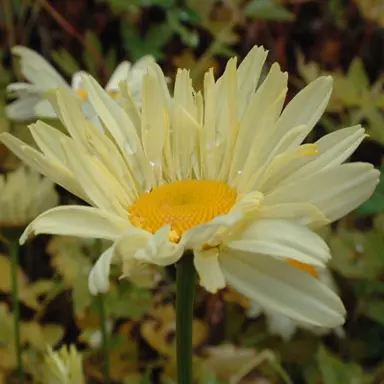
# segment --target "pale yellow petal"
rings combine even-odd
[[[218,248],[214,248],[209,250],[203,251],[194,250],[194,265],[200,280],[200,285],[204,288],[211,293],[215,293],[226,286],[225,280],[221,270],[220,265],[218,260],[219,252]]]
[[[72,236],[88,238],[98,238],[114,240],[122,233],[132,227],[129,221],[111,213],[92,207],[77,206],[61,206],[47,211],[38,216],[33,222],[29,224],[20,238],[20,243],[23,245],[30,235],[47,234]]]
[[[243,252],[229,252],[225,251],[220,254],[219,262],[228,284],[232,286],[241,293],[258,302],[261,306],[296,320],[317,326],[330,327],[336,327],[343,324],[346,312],[340,299],[335,293],[315,278],[283,261],[264,255],[256,255]]]

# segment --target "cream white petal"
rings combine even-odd
[[[147,245],[143,248],[137,251],[135,255],[135,259],[140,262],[153,264],[161,266],[165,266],[173,264],[177,262],[181,257],[183,253],[184,249],[183,245],[174,243],[169,240],[170,230],[170,226],[168,225],[159,230],[152,236],[149,239]]]
[[[20,243],[24,244],[30,235],[46,234],[74,236],[88,238],[98,238],[114,240],[122,233],[131,227],[130,223],[116,215],[93,207],[77,206],[62,206],[48,210],[43,213],[30,223],[20,238]]]
[[[167,108],[170,108],[170,106],[172,102],[172,98],[169,91],[167,81],[168,83],[168,80],[164,75],[161,68],[160,67],[156,62],[152,61],[148,61],[147,66],[148,74],[156,78],[160,87],[162,95],[162,97],[165,102]]]
[[[136,176],[142,187],[143,191],[151,189],[155,184],[154,174],[151,171],[151,167],[145,155],[140,139],[137,135],[136,130],[132,122],[121,106],[112,99],[91,76],[84,76],[84,84],[89,96],[91,102],[98,114],[105,127],[114,139],[116,143],[130,167],[132,171]]]
[[[260,211],[260,218],[265,219],[273,219],[290,220],[297,224],[310,227],[310,228],[315,227],[324,226],[329,224],[329,220],[325,216],[315,205],[308,203],[279,203],[281,204],[269,205],[264,205]]]
[[[57,115],[48,100],[44,99],[43,99],[36,103],[36,104],[34,108],[35,115],[40,118],[55,119],[57,119]]]
[[[7,133],[2,133],[0,136],[0,141],[4,143],[11,151],[28,165],[34,169],[47,177],[57,184],[61,186],[77,196],[88,202],[89,202],[89,199],[82,189],[73,175],[68,169],[61,166],[60,163],[56,163],[46,157],[36,150],[15,137]]]
[[[372,165],[365,163],[350,163],[328,168],[317,173],[288,184],[283,184],[265,196],[264,204],[271,205],[283,203],[290,203],[305,202],[313,204],[318,207],[328,220],[333,221],[345,215],[357,207],[370,197],[374,190],[379,180],[379,171],[375,170]]]
[[[28,95],[20,98],[7,105],[5,110],[7,117],[11,120],[22,122],[32,120],[36,118],[35,110],[34,109],[37,103],[41,100],[41,96],[37,95]]]
[[[309,84],[294,97],[283,111],[274,129],[274,134],[281,136],[293,128],[304,124],[307,128],[299,138],[287,144],[286,149],[290,148],[292,146],[300,144],[301,142],[313,128],[323,114],[328,103],[332,92],[332,86],[333,82],[332,77],[328,76],[324,77],[320,77]]]
[[[120,184],[120,181],[115,178],[97,159],[82,151],[80,146],[75,142],[69,138],[62,138],[61,142],[67,158],[67,163],[78,181],[94,204],[100,208],[111,211],[123,217],[128,215],[127,210],[130,203],[128,198]]]
[[[202,246],[207,243],[212,243],[214,244],[221,240],[221,236],[223,235],[222,229],[228,229],[232,227],[240,221],[244,215],[240,210],[235,210],[226,215],[218,216],[213,219],[213,220],[206,224],[202,224],[194,227],[186,231],[181,238],[180,243],[187,249],[201,249]]]
[[[21,71],[24,77],[32,83],[36,84],[43,90],[48,90],[60,87],[68,87],[67,83],[61,75],[55,70],[51,64],[36,52],[28,48],[21,46],[16,46],[12,48],[12,53],[20,57]]]
[[[359,126],[353,126],[333,132],[319,139],[316,143],[312,145],[317,154],[311,154],[310,151],[306,154],[303,150],[305,146],[309,147],[312,144],[307,144],[296,148],[287,151],[275,157],[263,175],[263,179],[260,183],[259,188],[266,192],[271,190],[284,183],[288,183],[303,177],[309,176],[324,169],[341,164],[355,151],[366,135],[364,130]],[[289,153],[295,155],[290,157]]]
[[[163,159],[163,152],[165,141],[165,137],[169,130],[167,112],[164,105],[161,101],[161,90],[155,78],[148,75],[143,78],[143,93],[142,108],[141,131],[143,145],[146,155],[159,184],[162,180],[162,175],[163,171],[162,167]]]
[[[241,118],[249,102],[252,95],[255,91],[259,81],[263,66],[265,62],[268,52],[262,47],[254,46],[240,64],[238,68],[238,93],[239,113],[239,117]]]
[[[63,122],[72,137],[81,148],[82,151],[89,154],[103,164],[116,179],[121,181],[120,186],[131,200],[137,198],[136,182],[135,176],[126,163],[114,142],[106,135],[83,116],[82,109],[83,104],[69,91],[65,90],[58,90],[55,94],[50,96],[50,100],[57,110],[60,118]]]
[[[152,234],[146,231],[139,228],[133,227],[127,231],[122,234],[116,241],[114,245],[114,249],[116,260],[121,263],[122,267],[122,277],[130,277],[138,273],[143,266],[144,262],[140,261],[135,258],[136,253],[141,250],[147,247],[148,242]]]
[[[127,80],[129,72],[131,68],[131,63],[127,61],[123,61],[117,66],[115,70],[112,74],[105,88],[106,90],[113,91],[118,91],[119,89],[119,83],[122,81]]]
[[[240,175],[240,180],[238,188],[242,193],[254,190],[260,190],[263,180],[264,175],[273,161],[280,153],[285,153],[282,148],[286,148],[287,144],[301,137],[303,133],[307,130],[307,126],[304,125],[293,128],[281,137],[276,137],[272,140],[266,140],[264,148],[258,148],[258,151],[252,151],[247,160],[246,166]],[[232,180],[231,184],[235,184]],[[272,142],[274,145],[270,145]]]
[[[82,76],[88,72],[82,71],[77,71],[72,75],[71,82],[71,88],[74,90],[81,89],[85,88],[83,86],[83,81]]]
[[[102,293],[106,293],[109,289],[110,284],[109,282],[110,266],[113,261],[114,257],[114,252],[113,247],[110,247],[101,255],[93,267],[90,273],[88,280],[88,286],[90,291],[92,295],[96,295]]]
[[[194,250],[194,265],[200,280],[200,285],[205,288],[208,292],[215,293],[226,286],[225,278],[224,277],[218,260],[219,252],[218,248],[215,248],[203,251]]]
[[[42,91],[37,85],[24,82],[15,82],[17,83],[12,83],[7,86],[6,89],[7,93],[11,94],[11,96],[15,96],[20,97],[24,96],[29,96],[33,95],[42,97],[43,92]]]
[[[61,144],[61,139],[66,136],[57,129],[41,121],[39,121],[34,124],[29,125],[28,127],[36,144],[42,152],[48,159],[61,164],[64,167],[66,167],[66,157]]]
[[[323,267],[331,257],[329,248],[323,239],[315,233],[303,226],[287,221],[281,220],[265,219],[256,221],[251,224],[245,226],[242,230],[237,233],[235,238],[227,243],[226,246],[231,249],[249,252],[255,254],[260,253],[269,255],[284,259],[293,259],[306,264]]]
[[[324,136],[315,143],[319,154],[318,156],[311,156],[302,159],[296,163],[296,169],[294,169],[290,172],[286,169],[286,178],[281,177],[280,180],[284,180],[284,183],[289,183],[328,168],[339,165],[349,158],[349,157],[358,147],[366,136],[365,131],[360,125],[346,128],[336,131]]]
[[[263,156],[265,144],[275,143],[281,137],[271,136],[271,128],[276,122],[282,109],[287,89],[287,74],[282,72],[276,63],[271,68],[266,78],[251,99],[241,120],[229,177],[232,180],[239,175],[245,179],[249,179],[249,173],[253,171],[255,167],[259,166]]]
[[[244,252],[231,252],[223,251],[219,259],[223,273],[228,283],[241,293],[256,301],[263,307],[294,319],[318,326],[329,327],[336,327],[344,323],[345,310],[341,301],[337,295],[322,283],[308,274],[284,262],[268,256],[251,254]]]
[[[130,118],[135,128],[137,136],[141,138],[141,122],[142,116],[141,112],[139,108],[140,107],[133,98],[129,91],[128,84],[125,82],[119,84],[119,90],[116,96],[116,100],[123,108]],[[165,101],[162,97],[160,101]]]

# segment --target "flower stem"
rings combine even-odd
[[[104,379],[106,384],[110,384],[110,371],[109,356],[108,337],[108,333],[106,320],[105,307],[104,298],[102,294],[97,295],[97,301],[100,320],[100,328],[102,335],[102,345],[104,361]]]
[[[193,384],[192,359],[192,329],[193,313],[194,297],[196,281],[196,272],[193,263],[193,256],[192,252],[186,252],[176,265],[177,270],[176,281],[176,342],[177,356],[178,384]]]
[[[9,244],[9,251],[11,259],[11,271],[12,293],[13,321],[14,319],[14,338],[17,361],[17,367],[19,382],[20,384],[24,384],[24,379],[22,357],[22,352],[20,336],[20,314],[18,280],[18,275],[19,255],[19,247],[18,240],[12,240]]]

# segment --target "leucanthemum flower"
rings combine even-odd
[[[12,49],[12,53],[20,58],[21,71],[28,83],[24,82],[11,83],[7,88],[8,92],[18,98],[13,102],[7,106],[6,111],[8,117],[13,120],[18,121],[26,121],[38,118],[58,118],[46,97],[46,92],[61,88],[71,89],[83,102],[83,111],[86,117],[92,121],[97,116],[89,100],[87,93],[82,84],[82,76],[86,72],[80,71],[73,74],[71,84],[68,84],[64,78],[58,73],[52,65],[36,52],[28,48],[21,46],[16,46]],[[119,83],[123,82],[128,88],[131,96],[140,106],[141,100],[142,79],[146,72],[147,62],[155,60],[150,55],[142,58],[132,65],[129,61],[124,61],[117,66],[106,85],[105,89],[112,97],[116,97],[119,91]]]
[[[84,87],[105,129],[101,131],[87,121],[81,111],[81,104],[68,90],[58,90],[52,102],[56,113],[67,128],[69,136],[41,122],[31,125],[30,129],[41,151],[35,150],[9,134],[2,134],[1,139],[15,154],[63,187],[88,202],[91,206],[63,206],[46,211],[30,224],[20,239],[23,244],[31,234],[47,233],[109,239],[114,243],[98,260],[89,276],[89,288],[93,294],[108,291],[110,263],[120,263],[124,276],[134,275],[140,268],[150,265],[166,266],[177,262],[185,251],[192,251],[200,283],[208,291],[215,292],[229,285],[266,308],[316,326],[334,327],[344,322],[345,310],[338,296],[319,280],[305,271],[304,264],[323,269],[330,257],[330,251],[324,240],[311,230],[334,221],[354,209],[371,195],[378,181],[379,173],[368,163],[343,164],[364,138],[364,130],[358,125],[331,133],[312,144],[302,144],[324,111],[332,91],[332,78],[323,76],[307,86],[283,109],[287,86],[287,74],[281,71],[277,63],[272,65],[266,78],[259,84],[260,76],[267,54],[262,47],[254,47],[237,69],[235,59],[229,60],[223,75],[215,82],[212,70],[205,74],[203,92],[195,92],[188,70],[178,70],[172,98],[169,92],[164,75],[155,63],[150,63],[143,81],[143,98],[141,111],[132,105],[132,100],[122,94],[121,104],[116,103],[91,76],[83,76]]]
[[[24,167],[20,167],[15,171],[0,175],[0,230],[5,228],[24,227],[28,224],[40,214],[57,205],[59,201],[59,197],[57,193],[53,182],[37,173]]]
[[[82,356],[80,352],[78,352],[75,346],[73,345],[68,347],[64,345],[59,351],[54,351],[50,348],[46,354],[43,366],[41,377],[38,378],[42,384],[85,384],[86,382],[83,370],[82,361]]]

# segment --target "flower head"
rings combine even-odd
[[[188,70],[178,70],[172,98],[162,71],[155,63],[149,63],[143,82],[142,109],[137,108],[131,99],[123,94],[120,105],[89,75],[83,75],[84,88],[104,127],[105,133],[93,126],[82,114],[80,102],[67,89],[58,90],[52,104],[57,114],[67,128],[68,136],[41,122],[31,125],[30,129],[41,152],[33,149],[9,134],[1,134],[1,140],[18,156],[65,188],[89,203],[92,207],[70,206],[57,207],[44,213],[30,224],[21,238],[22,243],[32,234],[45,233],[105,238],[113,241],[113,245],[99,258],[90,275],[89,286],[92,293],[105,292],[109,286],[109,272],[111,262],[120,263],[125,277],[148,265],[166,266],[177,262],[185,251],[193,251],[194,263],[202,286],[213,293],[229,284],[264,307],[300,321],[319,326],[333,327],[343,323],[345,310],[337,295],[302,266],[324,268],[330,257],[330,251],[326,244],[312,229],[336,220],[354,209],[371,195],[378,181],[379,173],[368,163],[343,164],[364,138],[364,130],[359,126],[349,127],[325,136],[313,144],[301,144],[324,112],[332,90],[332,78],[323,76],[307,86],[283,109],[287,86],[287,76],[275,63],[260,85],[260,76],[267,53],[262,47],[254,47],[237,69],[236,59],[229,60],[223,75],[216,81],[211,70],[205,74],[203,92],[194,91]]]
[[[42,373],[41,382],[44,384],[85,384],[85,378],[82,365],[82,355],[77,351],[75,345],[68,346],[63,346],[60,350],[55,352],[51,349],[49,349],[46,355]]]
[[[18,227],[23,228],[40,214],[45,211],[57,205],[59,201],[59,198],[52,181],[39,175],[39,174],[24,167],[20,167],[15,171],[0,175],[0,229]]]
[[[64,78],[40,55],[36,52],[28,48],[21,46],[15,46],[12,50],[13,54],[20,57],[21,73],[29,83],[21,82],[10,84],[7,88],[8,92],[16,96],[17,100],[8,105],[6,111],[9,118],[18,121],[25,121],[37,118],[58,118],[46,97],[46,92],[61,88],[71,89],[83,102],[83,111],[86,117],[92,121],[96,116],[95,112],[92,106],[89,102],[87,93],[82,84],[82,75],[87,72],[80,71],[73,74],[71,84],[68,84]],[[116,97],[119,92],[119,83],[123,82],[128,88],[132,98],[139,104],[141,103],[142,78],[146,72],[146,62],[154,60],[150,55],[142,58],[133,65],[129,62],[125,61],[119,64],[111,76],[104,89],[113,97]]]

